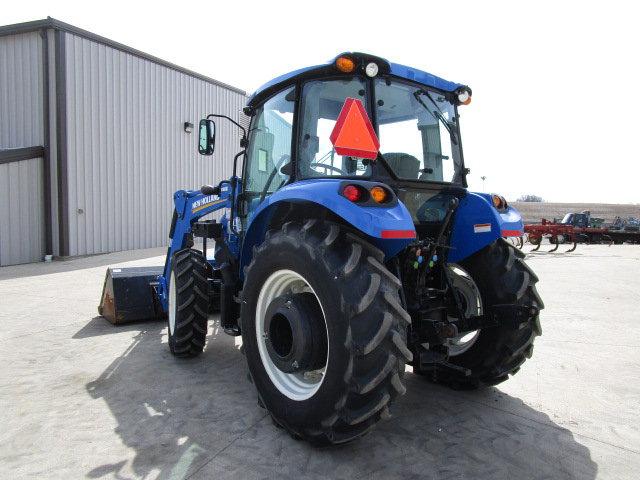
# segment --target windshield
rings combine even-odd
[[[404,83],[380,79],[375,81],[376,113],[380,144],[380,151],[386,162],[399,178],[415,180],[462,183],[462,164],[458,134],[457,115],[455,106],[440,93]]]

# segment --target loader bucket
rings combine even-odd
[[[157,281],[157,277],[163,273],[163,266],[155,266],[153,267],[108,268],[98,309],[99,314],[114,324],[122,324],[137,321],[163,318],[164,314],[155,294],[154,285]]]

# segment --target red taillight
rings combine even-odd
[[[353,185],[347,185],[342,192],[343,196],[352,202],[356,202],[362,199],[362,194],[361,189]]]

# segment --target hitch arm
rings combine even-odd
[[[450,324],[455,325],[458,333],[462,333],[487,328],[500,326],[498,319],[509,319],[509,326],[513,328],[519,328],[521,324],[527,321],[532,317],[538,314],[539,309],[532,305],[497,304],[487,308],[485,315],[474,316],[451,321]]]

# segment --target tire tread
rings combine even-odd
[[[289,425],[286,418],[278,418],[277,412],[269,411],[284,429],[313,443],[321,445],[343,443],[365,435],[379,420],[390,417],[389,406],[395,398],[407,392],[403,382],[405,359],[410,358],[410,352],[406,344],[406,330],[411,318],[401,305],[398,292],[400,281],[384,265],[384,253],[369,242],[334,223],[308,220],[302,225],[292,222],[285,223],[280,230],[274,230],[255,251],[253,259],[246,271],[245,284],[249,283],[253,270],[262,257],[270,255],[270,249],[278,245],[288,245],[293,256],[297,251],[312,259],[318,258],[318,268],[324,268],[334,281],[345,282],[350,286],[338,299],[348,325],[344,339],[344,346],[351,353],[341,374],[343,384],[336,397],[333,411],[321,418],[311,415],[304,425]],[[253,325],[254,319],[248,311],[249,297],[258,293],[242,290],[242,321]],[[354,292],[362,292],[358,297]]]
[[[169,345],[171,353],[178,357],[193,357],[199,355],[205,347],[207,330],[208,316],[207,312],[209,300],[208,291],[208,284],[206,272],[206,260],[202,252],[192,249],[184,249],[174,254],[172,267],[175,272],[176,290],[176,315],[175,330],[172,335],[169,329]]]
[[[512,305],[516,308],[527,306],[534,307],[535,313],[526,317],[520,323],[504,317],[499,326],[491,329],[487,332],[481,331],[481,337],[469,352],[457,357],[452,357],[450,361],[473,371],[470,377],[456,372],[439,372],[434,380],[454,388],[473,389],[482,386],[492,386],[501,383],[517,372],[521,366],[532,354],[534,339],[542,333],[538,312],[545,307],[535,287],[538,278],[529,266],[524,262],[522,253],[504,239],[499,239],[461,264],[484,285],[488,285],[489,290],[483,294],[484,308],[489,308],[493,305]],[[481,343],[482,335],[492,335],[491,342]],[[475,360],[471,362],[471,350],[475,350],[473,353]]]

